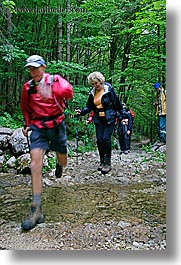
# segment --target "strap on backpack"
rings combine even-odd
[[[35,83],[33,79],[31,79],[28,83],[29,87],[28,92],[28,96],[30,96],[30,94],[36,94],[37,92],[37,90],[35,88]],[[54,80],[54,75],[50,75],[50,82],[51,80],[50,84],[53,84]]]

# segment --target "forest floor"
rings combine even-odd
[[[35,228],[28,232],[21,231],[21,222],[28,213],[31,201],[31,175],[14,174],[15,172],[0,173],[0,249],[15,250],[162,250],[166,249],[166,162],[159,156],[158,152],[152,152],[148,153],[144,151],[137,145],[133,143],[131,153],[119,155],[119,150],[113,150],[112,157],[112,169],[108,174],[104,175],[96,170],[99,164],[97,152],[84,153],[83,156],[75,157],[70,157],[68,164],[61,179],[54,178],[54,170],[43,175],[43,189],[42,202],[43,212],[45,216],[45,222],[36,226]]]

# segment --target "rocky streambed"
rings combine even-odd
[[[98,156],[97,152],[84,153],[84,156],[74,157],[69,157],[68,165],[65,169],[61,179],[54,178],[54,170],[47,172],[43,177],[43,186],[42,205],[45,218],[45,223],[39,225],[27,233],[21,231],[21,222],[28,213],[31,201],[31,176],[27,174],[17,174],[13,169],[6,173],[0,173],[0,249],[15,250],[162,250],[166,249],[166,161],[159,159],[158,151],[147,153],[140,148],[133,146],[132,151],[127,155],[123,154],[120,156],[118,150],[113,150],[112,161],[112,170],[106,176],[97,171],[98,163]]]

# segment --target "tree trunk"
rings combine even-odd
[[[11,58],[9,62],[8,63],[7,70],[6,87],[6,96],[7,94],[6,101],[6,105],[5,110],[8,111],[13,111],[14,107],[15,99],[15,91],[13,91],[13,78],[11,73],[13,72],[12,62]],[[12,16],[9,10],[7,9],[6,8],[7,22],[7,37],[10,41],[11,43],[11,39],[12,21]],[[9,42],[8,47],[9,45],[9,49],[12,49],[13,47]],[[10,53],[12,52],[11,50]]]
[[[62,45],[62,39],[63,35],[62,30],[62,16],[60,13],[58,16],[58,60],[62,61],[63,60],[63,56],[62,51],[63,50]]]
[[[124,95],[126,90],[125,85],[126,75],[124,75],[124,73],[126,69],[128,66],[129,60],[129,56],[131,48],[131,34],[128,34],[126,37],[127,41],[125,41],[124,49],[124,53],[123,55],[121,71],[123,74],[120,79],[120,87],[119,92],[121,101],[122,100],[124,100],[125,95]]]
[[[67,40],[66,55],[66,61],[69,62],[70,62],[70,24],[68,21],[67,26]],[[67,0],[67,13],[70,12],[70,0]],[[69,81],[70,78],[69,73],[68,75],[67,73],[66,77]]]

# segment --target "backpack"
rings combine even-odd
[[[28,83],[29,87],[28,92],[28,96],[30,96],[30,94],[34,94],[38,92],[34,89],[34,84],[35,86],[34,81],[32,78]],[[53,84],[54,80],[54,75],[50,75],[50,76],[51,83],[49,84]]]
[[[28,96],[30,96],[30,94],[36,94],[37,92],[34,87],[35,87],[34,85],[34,81],[32,78],[28,83],[29,87],[28,92]],[[54,94],[54,99],[57,105],[62,112],[63,113],[64,111],[60,104],[59,103],[56,97],[55,96]],[[54,75],[50,75],[50,79],[51,83],[49,84],[53,84],[54,80]],[[63,100],[63,101],[65,105],[65,107],[68,107],[68,104],[66,100]]]

